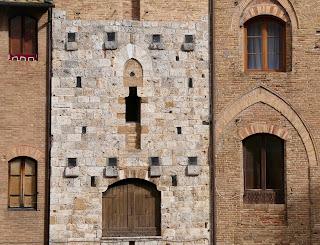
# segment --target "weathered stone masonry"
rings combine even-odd
[[[74,242],[78,244],[128,244],[132,240],[139,244],[209,244],[209,172],[208,159],[209,133],[208,28],[207,19],[192,22],[114,21],[67,20],[64,11],[56,9],[53,14],[53,58],[52,99],[52,132],[53,136],[51,162],[52,170],[51,181],[50,244],[68,244]],[[144,179],[153,183],[161,193],[161,236],[156,238],[102,238],[102,194],[112,184],[119,180],[128,178]],[[137,94],[141,99],[141,119],[139,124],[125,123],[125,99],[129,94],[129,87],[137,87]],[[107,177],[111,174],[106,168],[108,159],[114,157],[119,158],[116,178]],[[107,32],[116,32],[115,47],[110,48],[105,42]],[[184,47],[195,51],[187,52],[181,50],[187,34],[194,36],[194,44]],[[160,168],[149,169],[149,157],[160,157]],[[153,34],[161,34],[162,44],[151,48]],[[199,166],[188,168],[188,157],[197,157]],[[67,168],[69,158],[77,158],[77,168]],[[76,33],[74,43],[68,43],[68,33]],[[96,187],[91,187],[91,176],[96,176]],[[173,186],[172,176],[177,176],[177,186]],[[140,138],[137,144],[137,134]]]

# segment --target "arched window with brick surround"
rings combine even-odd
[[[27,157],[18,157],[9,161],[9,197],[8,208],[16,208],[35,209],[37,205],[37,163],[34,159]]]
[[[284,203],[284,141],[280,138],[274,135],[262,133],[252,135],[243,140],[244,177],[244,203],[270,203],[279,204]]]
[[[253,18],[247,21],[244,26],[245,30],[245,66],[247,70],[275,71],[284,71],[286,66],[286,27],[285,23],[280,19],[275,17],[262,15]]]

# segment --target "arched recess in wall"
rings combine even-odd
[[[124,72],[125,64],[128,60],[133,59],[134,59],[140,63],[143,68],[143,73],[144,79],[148,78],[152,76],[152,60],[151,56],[147,53],[146,49],[140,47],[131,43],[126,46],[122,47],[119,51],[119,56],[118,54],[115,60],[114,70],[118,72],[117,73],[122,75]]]
[[[254,89],[250,92],[244,95],[240,98],[230,105],[228,107],[217,120],[215,125],[216,139],[219,140],[223,133],[223,131],[228,123],[240,113],[250,106],[260,102],[264,103],[272,107],[283,115],[293,126],[296,130],[300,136],[305,147],[307,154],[310,166],[316,166],[318,159],[313,140],[309,131],[305,124],[301,118],[298,114],[292,107],[292,106],[285,101],[276,94],[265,88],[261,86]]]
[[[293,30],[299,29],[299,21],[296,13],[293,6],[289,0],[269,0],[261,3],[253,4],[256,0],[240,0],[237,7],[238,11],[233,15],[231,28],[234,29],[238,28],[239,24],[241,26],[247,20],[249,16],[253,16],[251,18],[255,16],[262,15],[272,15],[277,17],[285,21],[285,22],[290,21]],[[287,15],[287,17],[284,16]]]
[[[124,66],[123,77],[123,82],[125,87],[142,87],[143,85],[143,70],[142,66],[136,59],[132,58],[126,62]]]

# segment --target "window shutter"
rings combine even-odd
[[[20,16],[19,16],[12,18],[10,21],[10,54],[13,55],[21,54],[22,52],[22,17]]]
[[[23,34],[23,54],[28,55],[35,55],[37,52],[37,22],[35,19],[26,16],[25,18],[24,16],[24,21],[23,25],[24,29]]]

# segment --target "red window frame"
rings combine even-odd
[[[20,60],[29,61],[38,60],[38,23],[37,19],[31,16],[23,15],[18,15],[9,19],[9,60]],[[17,18],[21,18],[18,21],[21,29],[17,31],[18,35],[17,39],[19,40],[18,48],[15,48],[13,44],[14,41],[13,34],[14,31],[13,22]],[[28,19],[32,20],[32,24],[30,28],[33,29],[27,29],[27,23]],[[31,43],[32,52],[25,51]],[[31,36],[27,36],[28,33],[31,33]],[[33,32],[33,37],[32,35]]]

